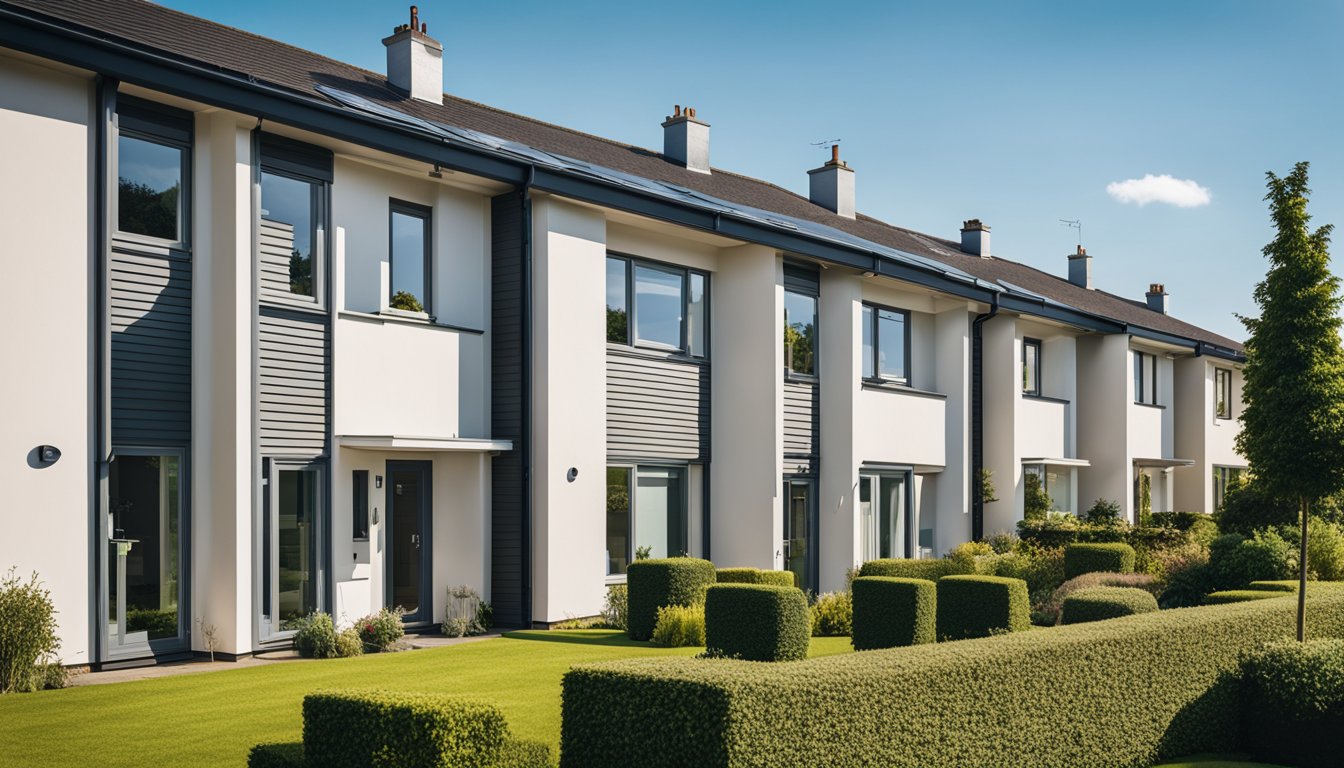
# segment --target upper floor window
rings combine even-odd
[[[1037,396],[1041,395],[1041,387],[1040,382],[1041,376],[1042,344],[1039,340],[1024,338],[1022,346],[1022,388],[1023,394]]]
[[[186,243],[189,220],[188,193],[192,123],[190,115],[165,107],[123,96],[118,111],[118,133],[116,146],[117,200],[117,230],[122,233],[143,236],[176,243]]]
[[[271,297],[281,296],[316,303],[321,301],[323,281],[328,210],[327,189],[331,179],[331,155],[325,150],[263,134],[260,141],[260,207],[259,236],[260,280],[263,291]]]
[[[607,342],[685,353],[693,357],[705,357],[707,352],[707,322],[708,314],[707,275],[693,270],[617,256],[607,258]]]
[[[395,309],[416,312],[430,312],[431,250],[431,209],[414,204],[393,200],[390,206],[390,245],[389,250],[391,283],[389,287],[389,306]]]
[[[794,373],[812,376],[816,374],[816,337],[818,300],[816,296],[786,289],[784,297],[784,357],[786,369]]]
[[[1215,413],[1217,419],[1232,419],[1231,370],[1215,368]]]
[[[863,379],[880,379],[909,385],[910,337],[909,312],[864,304],[862,308]]]
[[[1157,404],[1156,394],[1157,390],[1157,368],[1155,355],[1134,351],[1133,356],[1134,397],[1135,403],[1150,404]]]

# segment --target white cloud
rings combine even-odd
[[[1168,174],[1157,175],[1147,174],[1141,179],[1131,179],[1107,184],[1106,191],[1111,197],[1122,203],[1134,203],[1140,206],[1144,206],[1150,203],[1163,203],[1183,208],[1190,208],[1208,205],[1211,201],[1211,191],[1191,179],[1180,180]]]

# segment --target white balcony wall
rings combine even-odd
[[[861,462],[918,465],[945,466],[947,410],[946,398],[934,395],[890,389],[863,388],[858,394],[856,418],[853,425],[855,449]]]
[[[1021,397],[1018,402],[1017,413],[1017,449],[1020,458],[1038,457],[1055,458],[1071,458],[1068,443],[1071,404],[1063,401],[1026,397]]]

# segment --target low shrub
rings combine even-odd
[[[1139,569],[1136,560],[1136,569],[1151,575],[1164,584],[1168,582],[1179,573],[1197,567],[1207,565],[1209,558],[1209,546],[1193,541],[1189,541],[1179,545],[1149,550],[1145,567]]]
[[[1296,499],[1275,499],[1264,492],[1261,485],[1252,481],[1240,481],[1232,484],[1225,492],[1221,509],[1215,515],[1219,529],[1225,533],[1234,533],[1249,537],[1257,530],[1270,527],[1296,524],[1299,516]]]
[[[1116,543],[1080,543],[1068,545],[1064,551],[1064,572],[1067,580],[1091,572],[1130,573],[1134,571],[1135,559],[1135,550],[1129,544]]]
[[[853,629],[852,642],[855,650],[869,650],[936,642],[936,583],[931,581],[890,577],[860,577],[853,582]]]
[[[335,629],[331,616],[325,613],[316,612],[296,620],[291,624],[295,630],[293,641],[294,648],[299,655],[305,658],[323,659],[337,657],[337,641]]]
[[[1035,600],[1036,595],[1047,596],[1065,581],[1064,570],[1064,554],[1062,548],[1048,549],[1029,543],[1023,543],[1015,551],[997,556],[993,564],[991,575],[1009,578],[1018,578],[1027,582],[1029,592]]]
[[[518,739],[512,739],[504,744],[494,762],[490,764],[490,768],[551,768],[552,764],[549,746],[540,742]]]
[[[1286,596],[1286,593],[1260,590],[1242,589],[1244,590],[1228,590],[1212,592],[1204,597],[1203,604],[1208,605],[1217,605],[1275,598]]]
[[[1198,512],[1175,511],[1171,512],[1154,512],[1150,514],[1150,523],[1155,527],[1172,528],[1182,531],[1188,531],[1201,525],[1205,522],[1212,522],[1212,516],[1206,513]]]
[[[1030,629],[1030,606],[1026,584],[1023,580],[989,576],[954,575],[945,577],[937,582],[936,605],[936,626],[939,640],[958,640],[981,637],[1004,632],[1015,632]]]
[[[731,583],[774,584],[789,587],[797,586],[795,576],[792,571],[767,570],[741,567],[739,568],[724,568],[716,570],[716,583]]]
[[[1309,523],[1308,532],[1308,578],[1326,581],[1337,581],[1344,580],[1344,528],[1334,523],[1312,518]],[[1289,542],[1297,542],[1300,535],[1300,529],[1296,527],[1279,530],[1280,537]]]
[[[1296,593],[1300,585],[1297,580],[1276,580],[1272,581],[1257,581],[1251,582],[1246,589],[1271,592],[1288,593]]]
[[[1287,579],[1297,573],[1297,550],[1273,530],[1257,531],[1251,538],[1233,534],[1223,535],[1214,540],[1210,546],[1209,577],[1212,587],[1217,590],[1239,589],[1254,581]]]
[[[1150,612],[1159,610],[1156,598],[1148,590],[1126,587],[1094,587],[1075,591],[1064,599],[1060,615],[1060,623],[1066,625],[1097,621]]]
[[[312,765],[328,768],[366,768],[371,765],[402,766],[489,766],[509,739],[509,730],[503,715],[493,706],[436,695],[369,691],[365,692],[320,692],[306,695],[303,702],[303,739],[305,756]]]
[[[626,631],[628,627],[628,593],[626,584],[615,584],[608,587],[601,615],[602,623],[611,628]]]
[[[1119,522],[1121,517],[1121,509],[1119,504],[1112,500],[1097,498],[1089,509],[1083,513],[1082,518],[1085,522],[1092,524],[1114,524]]]
[[[969,541],[958,545],[948,552],[946,559],[949,563],[953,573],[960,574],[970,574],[991,575],[998,555],[990,544],[980,541]]]
[[[1344,728],[1344,639],[1326,638],[1301,643],[1290,641],[1271,643],[1247,655],[1243,668],[1245,746],[1257,759],[1307,768],[1324,768],[1338,766],[1340,762],[1338,735]]]
[[[352,626],[337,633],[335,640],[335,656],[343,658],[358,656],[364,654],[364,643],[357,629]]]
[[[1102,587],[1135,588],[1144,590],[1157,597],[1162,590],[1161,585],[1152,576],[1145,574],[1130,574],[1099,572],[1094,572],[1081,575],[1067,581],[1052,593],[1048,599],[1038,609],[1045,619],[1046,624],[1053,625],[1059,623],[1059,618],[1064,602],[1069,596],[1077,591]]]
[[[404,635],[403,614],[399,608],[390,609],[386,608],[355,621],[355,626],[364,644],[374,650],[383,651],[390,650]]]
[[[649,640],[656,625],[658,608],[670,605],[691,605],[703,602],[706,588],[715,582],[715,570],[711,561],[687,557],[637,560],[627,568],[628,609],[627,630],[631,640]]]
[[[21,580],[12,567],[0,580],[0,693],[33,691],[47,686],[49,665],[59,665],[55,655],[60,645],[58,637],[54,606],[49,593],[34,573],[27,581]]]
[[[859,572],[860,577],[879,576],[922,579],[935,581],[945,576],[963,573],[957,569],[959,565],[947,559],[903,559],[891,558],[864,562]]]
[[[667,767],[744,768],[751,766],[885,766],[891,768],[981,768],[985,766],[1048,768],[1140,767],[1191,754],[1237,752],[1242,729],[1239,672],[1242,653],[1294,633],[1295,605],[1289,600],[1150,613],[1120,621],[1096,622],[971,641],[821,657],[786,665],[761,665],[729,660],[635,659],[578,666],[565,674],[562,693],[561,768]],[[1308,635],[1344,637],[1344,590],[1309,597]],[[1338,731],[1317,728],[1315,739],[1334,748],[1337,740],[1320,737]]]
[[[826,636],[852,636],[852,592],[833,592],[821,594],[811,608],[811,632],[813,637]]]
[[[655,627],[652,637],[652,642],[658,645],[670,647],[705,646],[705,615],[703,603],[689,606],[672,605],[659,608]]]
[[[306,768],[307,764],[301,741],[291,743],[266,743],[253,746],[249,752],[247,764],[248,768]]]
[[[705,636],[708,654],[751,661],[792,661],[806,658],[809,649],[811,621],[807,601],[800,589],[775,585],[723,584],[709,587],[705,600]]]
[[[146,632],[152,637],[169,637],[176,636],[178,632],[178,614],[176,610],[164,610],[132,609],[128,608],[126,622],[127,632]]]

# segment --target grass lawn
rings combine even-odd
[[[140,765],[149,766],[242,766],[253,743],[301,740],[300,702],[306,693],[322,689],[376,689],[441,692],[476,698],[500,706],[517,736],[548,742],[558,755],[561,677],[573,664],[634,657],[695,655],[700,648],[667,649],[629,640],[616,631],[523,631],[501,638],[436,649],[323,661],[279,663],[242,669],[43,692],[0,696],[0,763],[9,768],[28,766]],[[850,652],[850,639],[813,638],[812,656]]]

